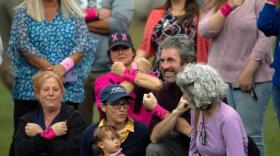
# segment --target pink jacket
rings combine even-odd
[[[96,105],[100,113],[101,111],[101,105],[100,98],[101,90],[105,87],[112,84],[119,84],[125,81],[122,77],[114,73],[110,72],[106,74],[97,78],[95,82],[95,91]],[[149,126],[153,115],[153,113],[148,111],[142,106],[140,110],[137,114],[133,112],[134,106],[135,106],[135,102],[136,101],[132,100],[130,106],[128,110],[128,116],[135,120],[136,120],[143,123],[148,126]],[[131,91],[130,96],[133,97],[135,100],[136,96],[135,93]]]

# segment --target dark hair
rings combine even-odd
[[[186,14],[182,16],[180,16],[178,22],[179,24],[183,23],[186,18],[190,19],[186,22],[187,26],[190,26],[193,22],[194,17],[197,15],[198,15],[199,11],[199,6],[196,0],[185,0],[184,9]],[[170,7],[171,9],[171,0],[166,0],[165,4],[160,8],[164,8],[167,12]]]
[[[210,0],[206,0],[204,4],[201,6],[200,13],[201,14],[207,13],[210,9],[214,8],[216,12],[227,0],[216,0],[214,1]]]

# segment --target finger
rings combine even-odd
[[[153,93],[151,91],[149,94],[150,99],[151,98],[155,97]]]

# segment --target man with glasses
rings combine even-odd
[[[130,156],[145,156],[145,149],[149,141],[148,134],[148,130],[146,126],[141,123],[128,118],[128,110],[130,102],[133,98],[127,94],[126,90],[122,85],[112,84],[114,85],[109,85],[103,89],[102,89],[100,98],[101,100],[101,108],[103,115],[104,113],[104,118],[99,123],[91,125],[85,130],[82,136],[81,141],[81,149],[80,156],[100,155],[96,149],[92,149],[92,143],[93,135],[95,128],[105,125],[109,125],[114,126],[120,135],[120,139],[122,151],[125,155]]]
[[[164,78],[164,84],[155,97],[152,93],[145,94],[143,100],[144,106],[149,109],[156,114],[162,114],[157,116],[153,116],[152,122],[150,128],[151,132],[151,136],[150,138],[152,143],[147,147],[146,152],[146,156],[175,156],[188,155],[189,146],[191,129],[190,122],[190,112],[188,111],[179,113],[174,111],[178,104],[183,102],[183,98],[180,102],[182,95],[181,89],[177,86],[175,81],[177,73],[181,71],[186,64],[192,63],[195,59],[195,50],[193,44],[187,36],[183,35],[177,35],[166,38],[160,45],[161,52],[160,57],[160,69]]]

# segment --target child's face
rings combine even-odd
[[[108,154],[117,152],[120,148],[120,142],[118,137],[110,131],[106,132],[105,131],[105,136],[101,142],[99,144],[100,148],[105,152],[103,153],[108,153]]]

